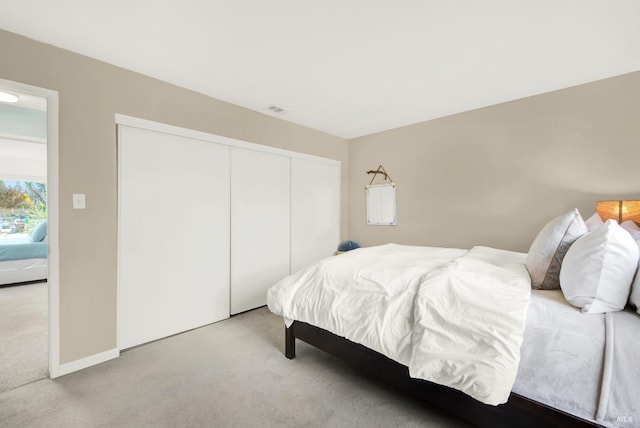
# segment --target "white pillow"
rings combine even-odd
[[[577,209],[575,209],[565,214],[555,218],[545,225],[534,240],[528,252],[526,265],[531,277],[532,287],[536,289],[556,289],[560,287],[559,280],[559,274],[563,258],[572,243],[587,232],[586,226]]]
[[[640,273],[636,272],[636,275],[632,283],[630,296],[629,299],[629,303],[635,306],[639,315],[640,313]],[[622,223],[621,227],[627,231],[634,239],[640,249],[640,228],[632,221],[629,220]],[[640,271],[640,262],[638,268]]]
[[[598,213],[597,212],[592,215],[589,219],[585,220],[585,224],[586,226],[588,231],[590,232],[602,226],[604,223]]]
[[[633,278],[638,266],[639,249],[633,238],[613,220],[607,220],[603,226],[585,235],[576,241],[567,252],[563,262],[560,274],[560,284],[566,300],[573,305],[581,308],[586,313],[601,313],[621,310],[626,306]]]

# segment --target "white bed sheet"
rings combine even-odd
[[[586,314],[566,301],[561,290],[533,290],[521,353],[521,360],[513,391],[536,401],[608,427],[622,427],[629,428],[640,427],[640,400],[638,382],[640,378],[640,342],[636,340],[640,327],[640,316],[630,309],[606,314]],[[606,368],[614,374],[605,375]]]
[[[3,261],[0,262],[0,285],[4,285],[30,281],[35,281],[47,279],[48,273],[48,264],[46,258],[36,258],[32,259],[28,259]]]
[[[560,290],[533,290],[532,294],[522,348],[520,365],[513,391],[521,395],[589,420],[594,420],[597,408],[605,342],[605,319],[604,314],[585,315],[577,308],[567,303]]]

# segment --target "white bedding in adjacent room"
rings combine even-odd
[[[12,284],[23,282],[43,280],[47,279],[48,273],[48,266],[46,258],[32,258],[34,259],[29,259],[2,261],[0,263],[0,285]]]

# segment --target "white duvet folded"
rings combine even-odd
[[[412,356],[409,366],[411,376],[455,388],[486,404],[496,405],[506,402],[512,389],[517,373],[530,293],[530,278],[524,264],[517,262],[517,254],[510,262],[509,253],[482,247],[476,247],[464,256],[454,260],[435,270],[426,277],[417,294],[414,310],[414,325],[412,341]]]

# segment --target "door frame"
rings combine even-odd
[[[49,377],[54,378],[60,376],[60,335],[59,274],[59,170],[58,146],[59,118],[59,95],[57,91],[0,78],[0,88],[10,91],[41,97],[47,99],[47,212],[48,234],[48,359]]]

